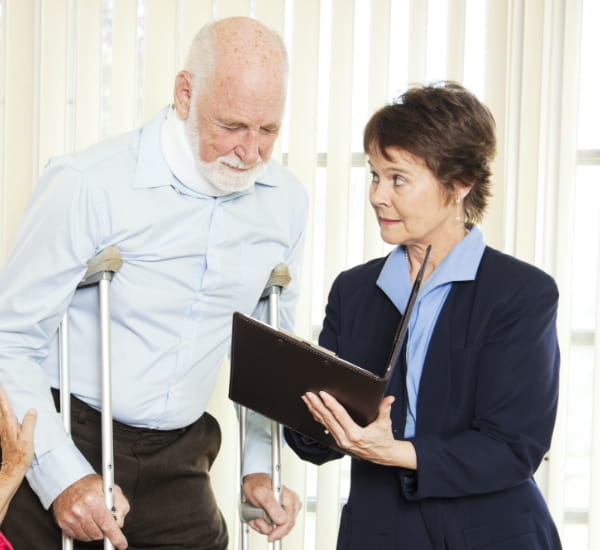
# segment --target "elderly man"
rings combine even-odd
[[[16,550],[60,549],[60,531],[80,541],[98,541],[106,535],[117,548],[227,548],[227,530],[210,486],[208,471],[220,447],[221,435],[217,421],[205,411],[230,340],[231,313],[236,310],[263,317],[260,295],[273,267],[283,261],[290,267],[293,281],[282,295],[282,325],[291,328],[297,295],[307,210],[307,194],[296,178],[270,157],[284,114],[288,60],[280,37],[253,19],[238,17],[217,21],[203,28],[192,43],[186,66],[175,78],[174,103],[141,129],[76,154],[50,161],[30,201],[0,282],[0,376],[19,416],[32,406],[39,412],[34,461],[2,527]],[[89,258],[111,244],[120,249],[124,263],[111,284],[116,491],[114,515],[105,508],[99,474],[99,367],[94,289],[74,291]],[[296,494],[285,488],[281,507],[270,489],[267,420],[254,414],[250,419],[243,490],[250,501],[265,508],[275,525],[257,519],[252,526],[275,541],[291,530],[300,505]],[[65,433],[55,409],[58,381],[56,329],[67,307],[70,315],[73,411],[72,440]],[[83,547],[101,547],[100,541]]]

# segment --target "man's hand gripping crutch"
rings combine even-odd
[[[281,538],[291,530],[301,506],[298,496],[292,491],[283,486],[281,480],[281,427],[277,422],[271,421],[271,432],[272,475],[256,474],[245,477],[240,512],[242,524],[241,546],[243,550],[248,550],[249,544],[246,523],[260,533],[267,535],[269,542],[273,542],[276,549],[281,548]],[[268,310],[269,324],[275,328],[279,329],[279,299],[281,292],[291,280],[288,268],[283,262],[273,269],[261,297],[268,300]],[[240,426],[241,472],[245,471],[243,461],[246,423],[246,409],[240,406]]]
[[[121,530],[126,515],[129,511],[129,503],[118,486],[114,484],[110,348],[110,312],[109,289],[113,274],[120,269],[122,262],[119,250],[109,246],[88,262],[88,269],[78,288],[94,285],[98,286],[99,291],[102,397],[102,416],[101,420],[102,442],[102,475],[92,474],[85,477],[72,484],[57,497],[52,506],[56,520],[63,533],[63,550],[71,550],[73,546],[73,538],[82,541],[98,540],[104,538],[104,550],[127,549],[127,541]],[[68,317],[66,313],[60,325],[60,400],[61,414],[66,431],[70,434],[70,398],[68,342],[69,336]]]

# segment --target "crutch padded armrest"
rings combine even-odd
[[[122,260],[119,248],[111,246],[104,249],[86,263],[88,267],[84,277],[79,286],[84,286],[98,282],[98,281],[104,273],[114,273],[118,272],[122,265]]]

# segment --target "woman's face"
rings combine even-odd
[[[462,217],[462,200],[467,189],[459,186],[454,197],[449,194],[422,159],[398,148],[391,148],[387,150],[390,160],[386,159],[379,151],[369,155],[369,164],[372,176],[370,191],[370,202],[376,214],[382,239],[389,244],[421,245],[452,244],[464,236],[464,225],[457,217]]]

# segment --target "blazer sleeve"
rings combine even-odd
[[[463,428],[436,433],[417,434],[412,441],[417,453],[418,468],[415,472],[399,471],[399,477],[406,497],[413,500],[434,497],[449,498],[500,491],[523,483],[533,475],[549,446],[554,425],[558,397],[559,353],[555,328],[558,296],[556,285],[550,277],[529,265],[524,273],[500,272],[493,277],[489,299],[475,299],[475,313],[470,322],[478,333],[477,338],[452,353],[451,369],[466,369],[471,379],[467,387],[475,391],[465,401],[469,405],[462,407],[453,401],[457,408],[443,413],[449,417],[455,415],[464,417]],[[467,390],[456,387],[452,391],[459,392]]]

